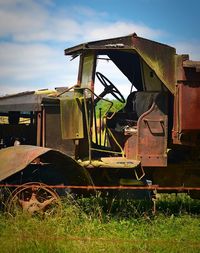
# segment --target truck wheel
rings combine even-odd
[[[61,214],[61,202],[59,197],[57,193],[47,185],[37,182],[31,182],[22,185],[16,188],[11,194],[6,204],[6,210],[10,215],[14,216],[22,212],[29,214],[32,216],[34,215],[38,215],[44,217],[52,215],[57,215]]]

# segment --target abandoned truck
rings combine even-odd
[[[7,205],[9,212],[16,203],[29,212],[44,211],[58,199],[58,193],[51,186],[62,186],[60,192],[87,192],[87,186],[102,187],[126,187],[147,187],[151,183],[164,191],[172,192],[182,189],[188,190],[191,197],[200,198],[200,143],[200,61],[191,61],[188,55],[178,55],[173,47],[139,37],[135,33],[127,36],[85,43],[66,49],[64,54],[79,59],[79,66],[77,82],[74,86],[54,91],[43,90],[26,92],[0,97],[0,114],[1,118],[0,131],[0,176],[1,186],[10,186],[12,190]],[[117,87],[112,81],[115,77],[108,77],[97,69],[101,62],[111,62],[115,68],[125,77],[126,86],[122,83]],[[121,110],[112,112],[113,101],[106,98],[107,94],[124,104]],[[107,101],[109,107],[105,113],[98,112],[98,104],[102,101]],[[130,93],[125,100],[122,92],[128,84]],[[104,90],[97,94],[95,86],[100,82]]]

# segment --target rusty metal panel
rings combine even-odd
[[[186,68],[191,68],[195,69],[195,70],[198,74],[200,71],[200,61],[185,60],[183,63],[183,67]]]
[[[176,56],[177,68],[177,82],[180,83],[186,83],[196,85],[200,83],[200,61],[193,61],[189,60],[189,55],[178,55]]]
[[[75,54],[79,54],[86,51],[91,50],[95,50],[102,54],[107,54],[112,51],[112,52],[117,51],[127,51],[131,53],[137,52],[138,54],[147,64],[155,73],[158,77],[164,84],[173,94],[175,93],[176,75],[176,70],[175,66],[176,58],[176,52],[175,48],[169,46],[164,44],[149,40],[139,37],[134,33],[124,37],[114,38],[85,43],[65,50],[65,55]]]
[[[160,80],[164,83],[169,90],[174,94],[175,92],[176,77],[175,74],[175,58],[176,50],[172,47],[163,44],[148,40],[135,36],[133,36],[132,41],[132,46],[149,66],[156,74]]]
[[[129,137],[125,143],[125,144],[124,148],[127,159],[137,159],[137,130],[136,128],[132,128],[132,133],[127,137]]]
[[[45,109],[45,146],[51,148],[58,150],[72,157],[76,156],[75,155],[75,145],[73,139],[67,140],[62,139],[61,130],[60,110],[60,106],[55,104],[53,106],[53,104],[50,106],[46,106]]]
[[[172,135],[174,144],[183,144],[192,146],[199,145],[199,141],[198,139],[200,128],[200,118],[199,114],[200,102],[200,61],[193,61],[189,60],[189,55],[182,55],[177,57],[177,83],[175,96],[174,109],[174,117],[173,130]]]
[[[35,159],[41,155],[51,150],[51,149],[41,147],[25,145],[22,145],[18,146],[14,146],[0,150],[0,181],[22,170],[23,169]]]
[[[67,98],[62,98],[60,99],[61,117],[61,124],[62,138],[65,139],[80,139],[84,138],[83,118],[83,111],[82,113],[83,108],[82,104],[84,99],[76,97],[75,98],[71,98],[65,97]]]
[[[152,106],[148,111],[141,115],[138,121],[137,145],[137,159],[141,161],[142,166],[159,166],[164,167],[162,166],[167,166],[167,148],[168,126],[168,120],[167,115],[165,111],[166,107],[166,97],[162,96],[160,101],[163,105],[163,109],[159,104],[159,102],[155,101]]]
[[[40,163],[40,159],[35,159],[42,156],[42,162],[54,164],[56,169],[57,173],[63,177],[63,181],[65,179],[72,184],[78,185],[82,185],[93,184],[91,178],[86,169],[79,165],[75,160],[68,156],[56,150],[41,147],[25,145],[19,146],[14,146],[0,150],[0,181],[1,181],[15,174],[16,173],[21,171],[27,167],[31,162]],[[41,168],[45,169],[42,165]],[[55,179],[56,182],[56,178]]]
[[[83,55],[83,60],[81,74],[81,87],[84,88],[88,88],[94,90],[93,83],[94,77],[93,75],[95,63],[95,54],[93,53],[89,53],[85,55]]]
[[[199,112],[200,104],[200,85],[198,86],[192,85],[192,86],[181,84],[179,87],[179,95],[178,93],[179,99],[179,118],[180,122],[179,123],[180,125],[179,132],[185,131],[196,130],[200,130],[200,116]]]
[[[131,49],[131,43],[132,33],[131,35],[115,38],[107,39],[96,41],[80,44],[76,46],[69,48],[65,49],[65,55],[73,55],[80,54],[83,50],[87,50],[104,49],[110,49],[110,48],[119,50],[120,49]]]
[[[41,104],[42,98],[46,96],[46,94],[35,94],[35,91],[31,91],[29,92],[24,92],[16,94],[0,97],[0,112],[17,111],[27,112],[30,111],[41,111]]]

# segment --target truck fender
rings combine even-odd
[[[29,145],[20,145],[18,146],[14,146],[6,148],[0,150],[0,181],[4,180],[9,177],[20,171],[24,170],[27,166],[33,162],[37,162],[37,158],[40,158],[41,162],[48,163],[56,164],[59,168],[57,173],[63,174],[63,177],[68,177],[71,185],[93,185],[92,180],[89,174],[86,169],[77,163],[74,159],[59,151],[44,147],[33,146]]]

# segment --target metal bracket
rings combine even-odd
[[[136,178],[138,181],[142,179],[145,175],[145,172],[142,166],[140,166],[141,170],[141,172],[142,172],[140,176],[138,176],[137,169],[136,167],[134,170],[134,171]]]

